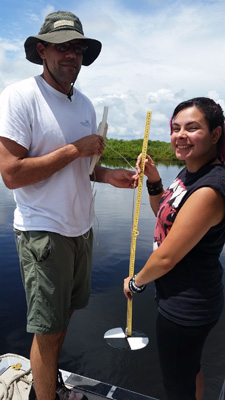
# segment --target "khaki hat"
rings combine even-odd
[[[49,14],[45,19],[44,23],[41,28],[39,34],[36,36],[31,36],[27,38],[24,44],[25,51],[27,59],[31,62],[42,65],[43,61],[40,57],[36,49],[37,43],[41,41],[49,43],[56,44],[67,42],[75,39],[84,40],[88,48],[86,52],[83,56],[83,60],[82,64],[87,66],[94,62],[100,53],[102,45],[98,40],[92,39],[84,36],[82,25],[78,17],[71,12],[63,11],[58,11]]]

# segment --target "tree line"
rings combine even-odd
[[[101,162],[121,160],[121,156],[127,160],[132,161],[136,160],[138,155],[142,152],[143,139],[139,139],[133,140],[111,139],[105,138],[105,148],[104,152],[101,157]],[[153,141],[149,140],[148,143],[147,153],[152,157],[155,162],[163,161],[164,162],[172,162],[177,160],[173,151],[172,152],[171,144],[166,142],[160,141]]]

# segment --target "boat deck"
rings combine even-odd
[[[68,373],[62,370],[64,381],[67,387],[72,387],[80,392],[85,393],[89,400],[98,400],[103,398],[107,399],[124,400],[157,400],[157,399],[141,394],[134,392],[118,387],[88,378],[74,374],[72,373],[68,375]]]
[[[12,400],[28,400],[32,381],[32,375],[30,367],[30,361],[27,359],[21,356],[13,354],[0,355],[0,399],[5,400],[9,399]],[[67,387],[83,393],[88,397],[88,400],[112,399],[117,400],[160,400],[155,398],[128,390],[120,387],[115,386],[82,376],[62,370],[60,370],[62,374],[65,383]],[[224,383],[218,400],[225,400],[225,380]]]
[[[11,354],[0,356],[0,399],[7,399],[9,398],[13,400],[28,400],[32,379],[29,360],[20,356]],[[61,372],[66,386],[83,393],[88,397],[88,400],[112,399],[117,400],[158,400],[158,399],[141,394],[118,387],[85,377],[62,370],[60,370]]]

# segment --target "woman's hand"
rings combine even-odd
[[[145,162],[145,166],[144,173],[147,177],[150,183],[158,182],[160,180],[160,176],[152,158],[147,154],[146,157]],[[142,160],[142,152],[137,158],[136,167],[136,168],[139,175],[142,171],[141,172]]]
[[[131,277],[126,277],[128,278],[124,279],[124,289],[123,289],[125,297],[128,299],[131,299],[132,298],[132,294],[129,288],[129,282],[131,279]]]

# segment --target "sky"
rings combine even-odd
[[[24,42],[27,37],[38,33],[46,15],[53,11],[66,10],[75,13],[81,20],[85,36],[100,40],[102,44],[101,54],[93,64],[87,67],[83,66],[75,85],[82,92],[89,97],[95,107],[98,124],[102,118],[104,106],[109,107],[108,116],[108,138],[129,140],[144,138],[147,111],[152,111],[149,139],[170,142],[169,121],[175,106],[182,101],[193,97],[204,96],[210,97],[220,104],[225,112],[225,0],[72,0],[1,0],[0,11],[0,92],[9,84],[42,73],[42,67],[31,63],[25,59]]]

